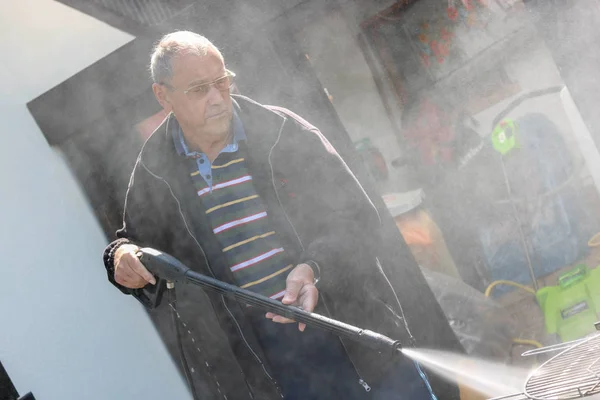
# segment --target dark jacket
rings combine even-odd
[[[376,209],[350,170],[319,130],[288,110],[259,104],[244,97],[235,96],[236,106],[248,138],[240,147],[246,158],[256,189],[266,205],[270,222],[278,233],[286,250],[296,263],[314,260],[319,264],[321,277],[319,283],[321,311],[337,319],[385,334],[408,344],[411,340],[404,323],[396,296],[371,250],[378,239],[381,222]],[[107,247],[105,257],[108,279],[125,293],[136,295],[137,291],[123,288],[114,281],[111,251],[120,244],[129,241],[141,246],[149,246],[171,254],[196,271],[231,283],[232,279],[217,241],[206,220],[202,204],[197,198],[185,164],[175,151],[168,127],[168,118],[146,142],[141,151],[131,178],[126,198],[123,228],[117,232],[118,239]],[[254,334],[244,315],[242,307],[236,302],[211,293],[204,294],[198,288],[181,285],[177,287],[178,306],[182,319],[193,329],[194,345],[188,339],[186,351],[200,366],[209,365],[209,376],[220,382],[218,387],[203,379],[196,384],[213,393],[225,392],[230,399],[250,398],[250,391],[255,398],[278,398],[277,390]],[[374,384],[391,361],[391,357],[344,340],[348,353],[360,376],[368,383]],[[456,398],[454,393],[446,393],[450,387],[443,385],[437,392],[440,399]],[[162,312],[167,311],[168,305],[162,305]],[[162,332],[167,338],[173,332]]]

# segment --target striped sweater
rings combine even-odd
[[[211,169],[211,177],[212,189],[202,175],[194,158],[188,158],[189,172],[199,198],[206,210],[206,215],[227,259],[237,285],[275,299],[283,298],[285,290],[285,282],[287,275],[293,266],[289,261],[275,231],[269,226],[266,209],[253,184],[252,177],[248,171],[245,160],[239,151],[221,153],[213,163]]]

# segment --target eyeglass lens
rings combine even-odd
[[[211,83],[204,84],[193,87],[188,90],[187,93],[196,97],[202,97],[206,95],[210,90],[211,86],[214,86],[217,90],[222,91],[228,90],[232,84],[233,77],[229,75],[225,75],[227,76],[222,77]]]

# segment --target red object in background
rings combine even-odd
[[[443,42],[450,43],[452,39],[453,35],[454,34],[446,29],[447,28],[442,28],[440,31],[440,36]]]
[[[472,11],[474,8],[474,4],[473,6],[472,0],[462,0],[464,6],[468,11]]]
[[[430,57],[428,55],[424,54],[422,54],[421,57],[421,59],[425,67],[430,67],[431,63],[430,62]]]
[[[433,102],[428,99],[423,99],[420,103],[417,111],[417,116],[414,121],[406,132],[406,139],[414,145],[419,151],[421,159],[424,165],[429,165],[442,164],[452,161],[453,156],[450,144],[453,139],[453,133],[446,122],[447,117]]]
[[[441,56],[444,57],[448,57],[449,55],[449,45],[446,43],[440,43],[438,47],[438,50]]]
[[[159,111],[159,112],[135,125],[136,129],[144,141],[148,139],[150,136],[156,129],[162,123],[166,117],[164,110]]]
[[[433,53],[436,57],[439,57],[440,54],[438,41],[436,40],[432,40],[430,43],[430,47]]]
[[[449,49],[447,44],[443,42],[435,41],[437,40],[432,40],[430,44],[430,47],[438,63],[440,64],[444,63],[444,62],[446,58],[449,54]]]
[[[454,21],[457,19],[458,15],[458,10],[454,7],[448,7],[447,10],[447,14],[449,18],[453,21]]]

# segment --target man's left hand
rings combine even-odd
[[[285,294],[282,300],[283,304],[296,306],[306,311],[311,312],[313,311],[318,301],[318,291],[314,283],[314,273],[311,267],[307,264],[299,264],[290,272],[286,280],[286,289]],[[266,317],[277,323],[293,323],[296,321],[268,312]],[[303,331],[307,326],[303,323],[299,323],[299,330]]]

